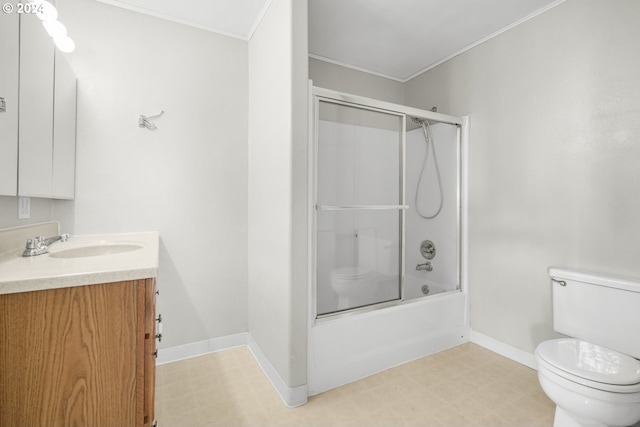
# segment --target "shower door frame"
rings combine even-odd
[[[461,217],[460,213],[461,183],[461,128],[464,123],[463,118],[360,96],[312,86],[310,100],[310,117],[313,121],[313,131],[310,135],[310,169],[311,175],[310,190],[310,213],[312,218],[310,232],[311,252],[310,257],[312,268],[310,272],[311,286],[311,317],[314,323],[348,316],[399,305],[407,302],[405,298],[405,213],[409,206],[405,204],[406,176],[405,172],[406,162],[406,116],[416,117],[434,122],[455,125],[457,129],[457,192],[456,196],[457,228],[457,287],[455,292],[460,291],[461,281]],[[400,295],[398,299],[376,303],[369,305],[318,315],[317,306],[317,212],[321,210],[348,210],[346,209],[377,210],[383,209],[388,210],[400,210],[399,247],[399,277]],[[326,206],[317,204],[318,152],[319,105],[324,102],[401,117],[400,163],[399,167],[400,179],[400,200],[398,205],[362,205]]]

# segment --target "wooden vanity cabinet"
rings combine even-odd
[[[151,426],[154,422],[155,350],[155,279],[136,280],[0,295],[0,426]]]

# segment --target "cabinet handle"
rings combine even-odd
[[[157,348],[152,354],[156,359],[157,359],[159,351]]]
[[[162,334],[160,333],[158,334],[156,334],[155,337],[160,343],[162,340]]]

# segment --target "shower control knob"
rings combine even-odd
[[[421,243],[420,248],[420,252],[425,259],[430,260],[434,258],[436,254],[436,250],[435,246],[433,242],[429,240],[426,240]]]

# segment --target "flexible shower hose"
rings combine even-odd
[[[439,169],[436,152],[430,125],[427,120],[421,120],[420,123],[424,134],[426,145],[425,154],[416,189],[415,200],[416,211],[423,219],[433,219],[442,211],[444,197],[443,190],[442,181]],[[432,148],[437,179],[439,188],[440,202],[436,212],[432,215],[423,214],[420,210],[418,202],[419,196],[419,192],[423,176],[429,156],[429,146],[433,147]]]

